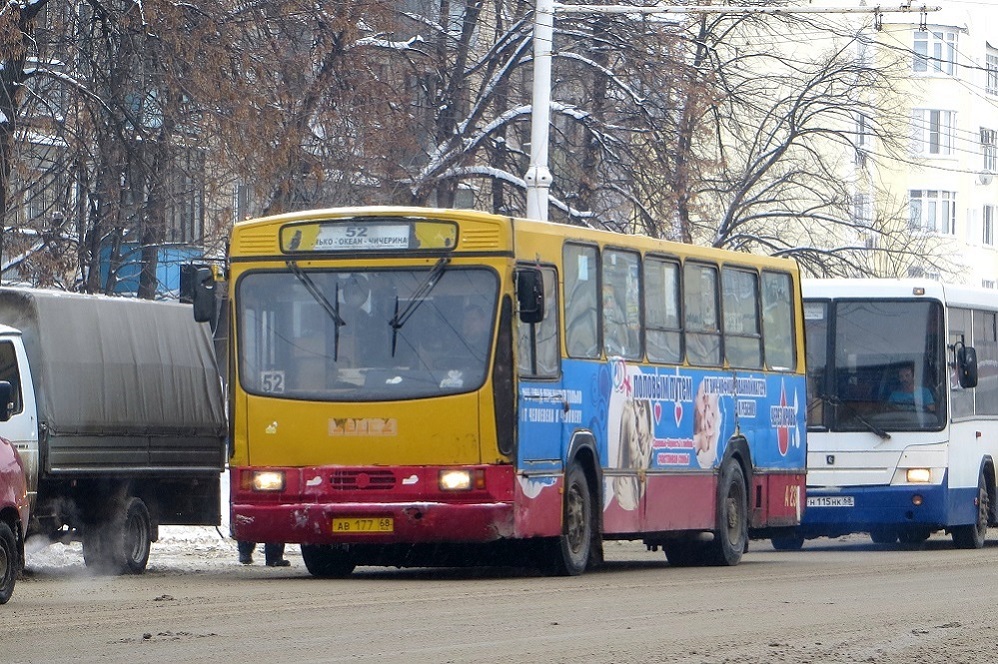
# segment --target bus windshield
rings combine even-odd
[[[842,431],[869,431],[885,439],[894,431],[939,430],[945,421],[946,409],[944,345],[941,304],[931,301],[850,300],[833,302],[810,301],[804,305],[807,341],[808,407],[809,424],[813,427]]]
[[[335,401],[371,401],[409,399],[472,391],[484,383],[489,361],[499,280],[491,269],[449,267],[442,260],[431,268],[353,271],[304,269],[290,261],[287,271],[253,271],[240,278],[235,293],[239,382],[248,393],[282,398]]]

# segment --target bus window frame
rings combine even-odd
[[[638,249],[627,248],[614,245],[607,245],[602,248],[599,259],[600,279],[599,305],[601,324],[601,335],[602,341],[601,350],[604,357],[622,357],[627,360],[634,361],[645,361],[645,341],[644,337],[645,327],[643,304],[644,285],[643,280],[643,253]],[[627,254],[636,258],[638,286],[637,303],[638,314],[637,345],[637,352],[625,354],[610,354],[607,349],[606,318],[606,310],[604,306],[604,288],[605,260],[607,255],[615,252],[619,254]],[[624,301],[624,327],[627,325],[626,309],[627,301]]]
[[[679,257],[667,254],[655,253],[647,253],[642,264],[642,330],[644,338],[644,349],[646,361],[653,364],[673,366],[682,365],[685,359],[685,348],[684,319],[685,313],[683,267],[682,262]],[[651,329],[648,325],[647,309],[649,308],[647,280],[647,273],[648,265],[657,263],[670,264],[676,268],[676,288],[677,328],[654,328],[654,332],[675,332],[678,336],[679,347],[677,357],[673,360],[652,360],[649,355],[648,333]]]
[[[686,361],[690,366],[716,368],[723,368],[725,361],[725,352],[722,303],[720,293],[720,285],[721,268],[717,263],[701,259],[688,259],[683,261],[683,287],[682,291],[684,316],[683,321],[683,343]],[[713,297],[716,323],[717,327],[716,332],[702,331],[693,332],[693,334],[716,336],[718,345],[716,362],[694,362],[690,357],[689,351],[690,347],[689,340],[690,330],[687,317],[687,305],[688,283],[686,272],[687,266],[699,266],[713,269],[715,277],[713,291]]]
[[[562,351],[561,308],[558,288],[560,283],[558,266],[550,263],[529,263],[518,263],[517,267],[527,267],[538,271],[541,275],[541,282],[545,292],[544,318],[538,323],[525,323],[517,316],[513,315],[513,323],[516,328],[514,336],[514,342],[517,348],[517,358],[514,368],[518,377],[530,380],[559,380],[562,375],[562,361],[565,356]],[[555,350],[556,367],[552,373],[543,373],[538,371],[537,350],[539,341],[537,337],[537,327],[547,321],[551,316],[555,316],[553,342]],[[521,370],[519,355],[521,349],[519,331],[528,326],[530,333],[529,341],[531,354],[529,373]],[[551,274],[552,284],[550,295],[544,283],[544,274]]]
[[[765,345],[761,311],[761,276],[758,269],[735,263],[725,263],[720,266],[721,315],[721,325],[724,351],[722,359],[727,366],[737,369],[760,371],[766,366],[764,352]],[[754,277],[754,293],[752,301],[755,317],[756,332],[750,334],[746,333],[736,333],[728,331],[728,323],[729,319],[725,283],[725,276],[730,273],[741,273]],[[753,339],[757,342],[758,363],[754,365],[731,362],[730,351],[737,344],[729,343],[729,337],[733,340]]]
[[[799,355],[800,351],[796,331],[797,316],[803,314],[794,308],[794,299],[793,288],[794,282],[793,275],[788,272],[764,268],[760,272],[760,284],[759,305],[761,309],[761,316],[760,321],[762,326],[764,367],[769,371],[782,372],[795,372],[799,362]],[[791,351],[790,363],[786,366],[774,366],[767,351],[769,335],[767,334],[765,316],[765,280],[767,275],[782,277],[787,281],[788,288],[786,302],[789,308],[789,327],[788,331]],[[807,322],[802,320],[801,330]]]
[[[602,307],[600,303],[600,297],[602,290],[601,247],[595,243],[567,240],[562,243],[562,260],[563,272],[561,276],[563,289],[562,298],[562,315],[563,335],[565,347],[564,357],[571,359],[598,360],[602,358],[603,341],[602,336]],[[573,353],[569,345],[569,325],[574,319],[569,318],[569,306],[574,302],[568,291],[568,285],[566,280],[569,262],[566,258],[566,251],[571,247],[594,251],[593,264],[589,269],[593,271],[590,280],[595,284],[593,296],[593,312],[595,316],[595,327],[594,354],[579,354]]]

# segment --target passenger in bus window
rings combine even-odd
[[[918,407],[927,411],[935,411],[934,397],[931,390],[926,387],[915,385],[914,368],[913,364],[907,364],[900,367],[898,371],[898,386],[888,397],[888,403],[905,406]]]
[[[484,359],[488,345],[489,319],[482,307],[476,304],[471,304],[465,308],[462,321],[462,335],[467,348],[476,359]]]
[[[374,303],[368,276],[361,273],[352,273],[346,276],[342,275],[339,281],[340,299],[339,314],[344,324],[339,331],[339,349],[337,362],[346,367],[362,367],[381,366],[390,351],[390,344],[387,333],[390,328],[384,323],[378,325],[373,312]]]
[[[302,391],[324,390],[327,386],[327,358],[326,339],[324,319],[326,315],[317,305],[303,310],[300,329],[292,347],[294,370],[292,385],[294,389]]]

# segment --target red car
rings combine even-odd
[[[6,603],[11,597],[17,577],[21,572],[24,556],[24,535],[27,530],[29,511],[25,474],[22,461],[17,451],[7,440],[0,438],[0,604]]]

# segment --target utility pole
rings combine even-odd
[[[911,0],[894,8],[872,7],[835,8],[831,7],[751,6],[648,6],[565,4],[550,0],[536,0],[533,39],[533,71],[530,164],[524,178],[526,185],[526,216],[531,219],[548,220],[548,192],[554,179],[548,165],[551,94],[551,75],[555,13],[573,13],[649,15],[752,14],[782,15],[801,14],[872,14],[878,18],[887,13],[925,14],[941,10],[939,6],[911,7]]]

